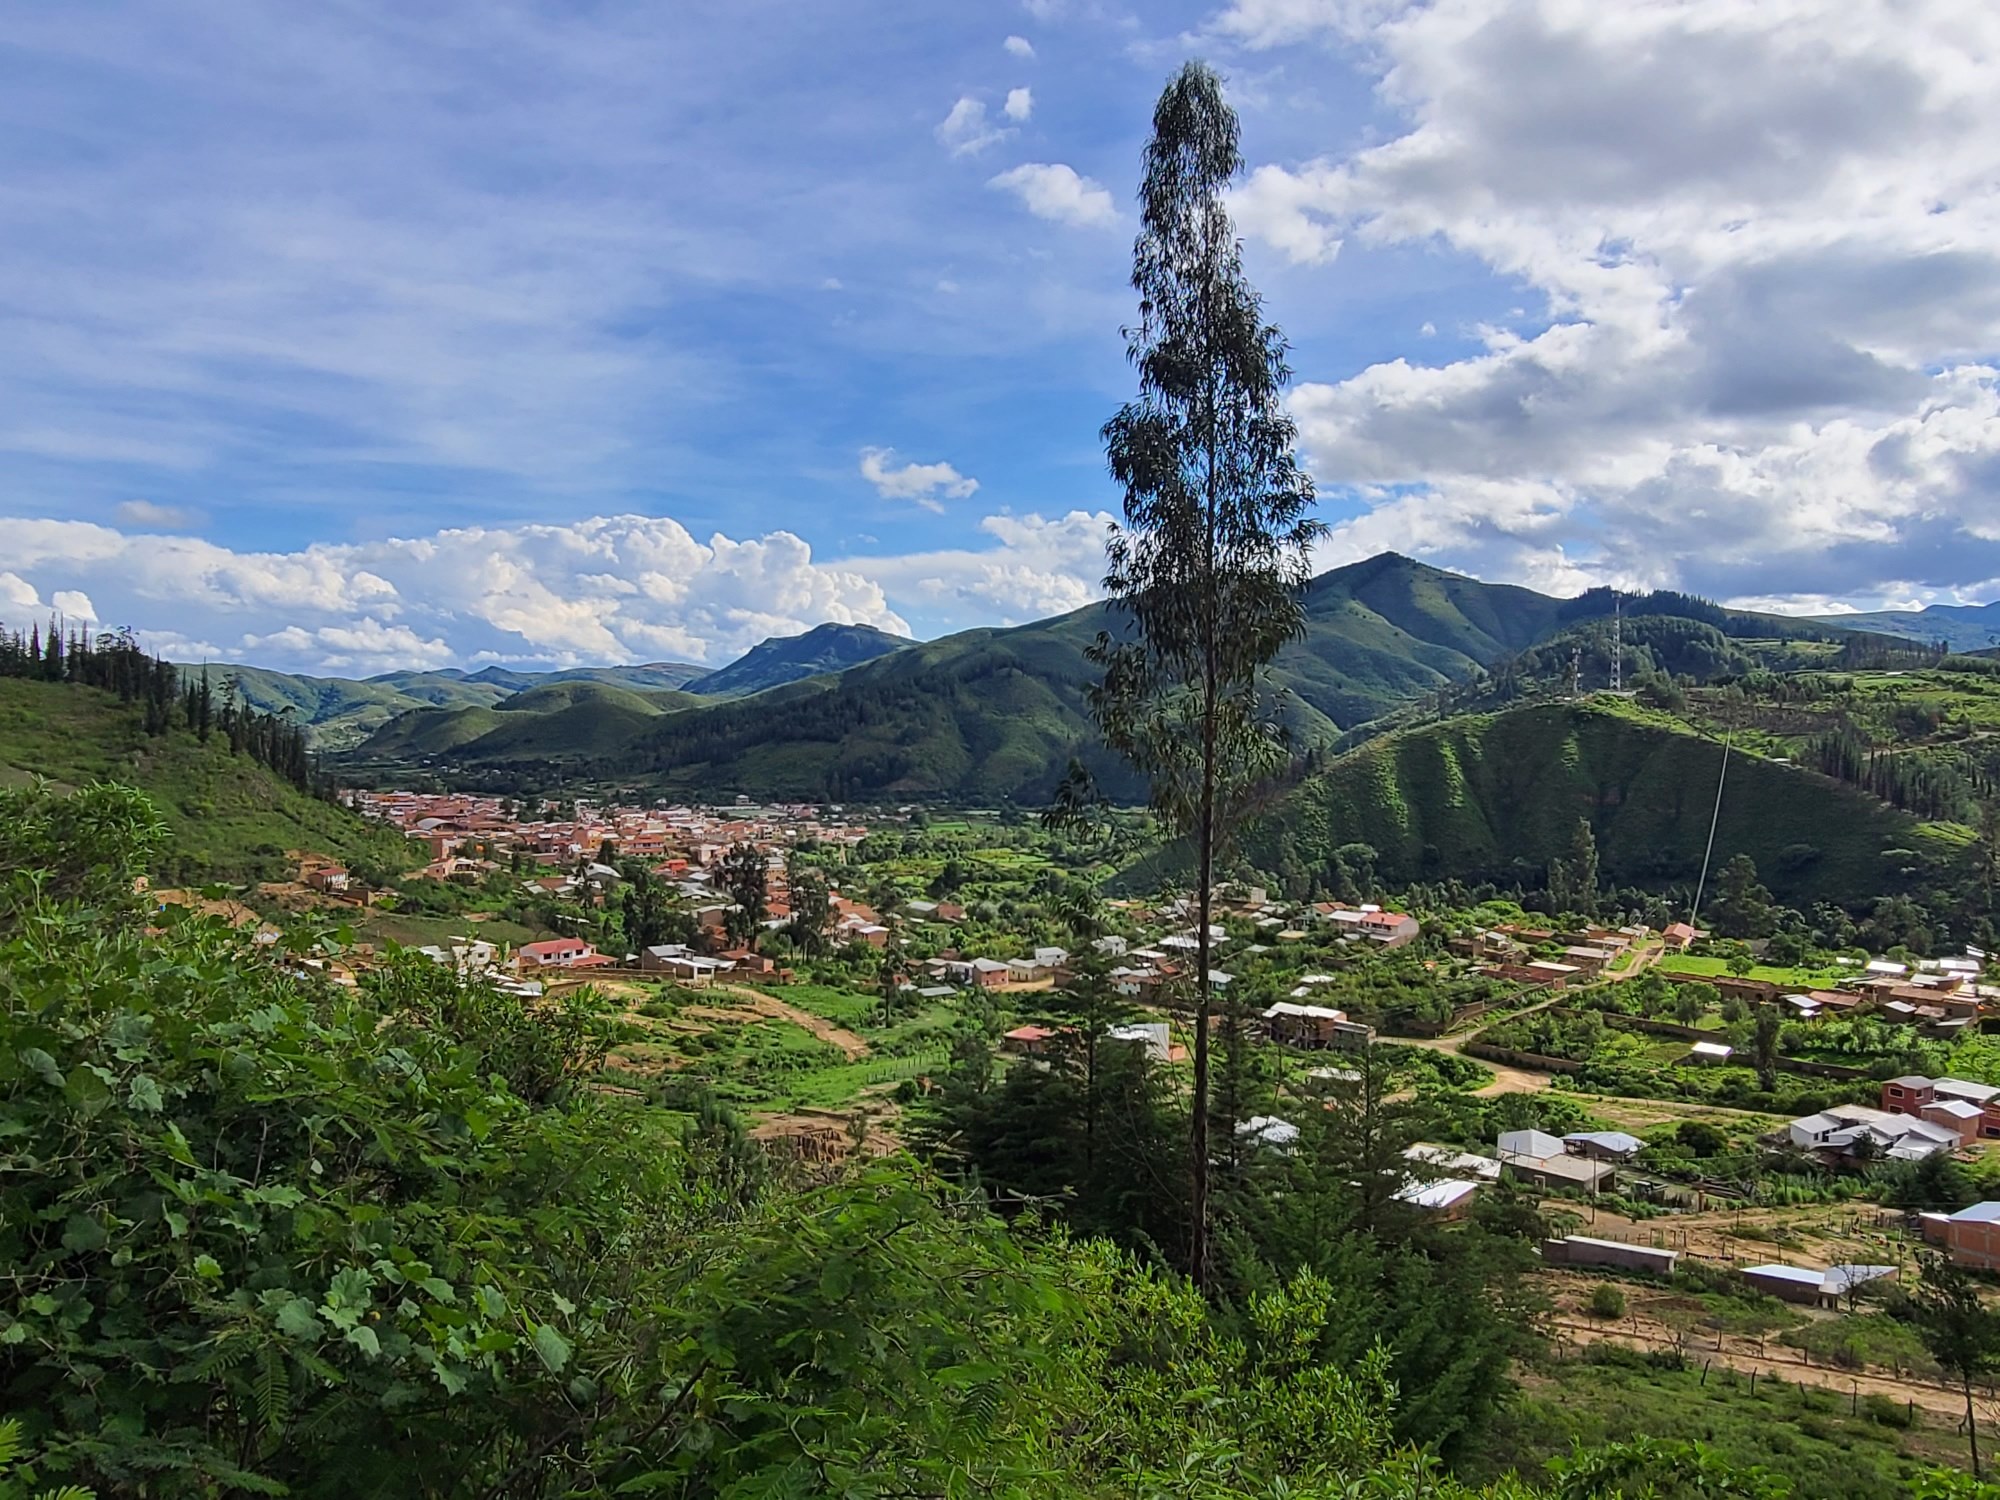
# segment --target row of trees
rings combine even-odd
[[[283,715],[259,712],[243,700],[240,684],[234,677],[225,680],[218,694],[206,668],[197,677],[142,649],[129,629],[91,635],[80,627],[65,628],[53,620],[45,637],[38,623],[27,633],[0,631],[0,676],[80,685],[117,694],[121,702],[140,706],[145,734],[154,738],[182,728],[204,743],[219,735],[234,753],[259,762],[301,790],[325,796],[333,790],[309,750],[303,728]]]

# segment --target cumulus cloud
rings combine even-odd
[[[1537,292],[1539,305],[1475,332],[1475,352],[1435,366],[1400,358],[1299,386],[1293,406],[1324,492],[1352,497],[1362,512],[1333,538],[1328,560],[1391,544],[1480,572],[1546,583],[1593,578],[1679,585],[1730,598],[1911,597],[1987,586],[2000,575],[2000,366],[2000,183],[1981,123],[2000,108],[2000,15],[1977,3],[1808,0],[1771,8],[1711,0],[1596,7],[1538,0],[1498,9],[1476,0],[1234,0],[1209,29],[1251,50],[1336,40],[1379,69],[1379,95],[1404,126],[1349,153],[1257,168],[1233,199],[1243,230],[1299,266],[1324,265],[1345,247],[1446,246]]]
[[[1003,112],[1008,119],[1017,122],[1026,122],[1032,114],[1033,105],[1032,90],[1025,86],[1011,89],[1006,96]]]
[[[872,447],[861,450],[859,472],[886,499],[910,500],[931,511],[943,513],[941,498],[965,499],[979,489],[978,480],[962,475],[948,462],[892,464],[894,449]]]
[[[661,659],[724,662],[768,635],[797,633],[822,622],[865,623],[904,634],[910,628],[875,582],[847,564],[820,562],[802,539],[783,531],[741,540],[718,534],[703,542],[668,518],[619,514],[570,523],[453,528],[363,543],[314,545],[292,552],[239,553],[198,539],[134,535],[82,522],[10,522],[20,537],[14,570],[0,576],[0,607],[32,610],[44,595],[75,617],[88,605],[83,586],[108,608],[90,613],[128,622],[164,641],[198,644],[208,659],[247,658],[289,669],[358,672],[489,660],[560,666]]]
[[[1004,50],[1017,59],[1033,60],[1036,54],[1033,45],[1027,38],[1017,35],[1008,35],[1003,44]]]
[[[1116,223],[1117,214],[1108,189],[1064,164],[1027,163],[1000,173],[989,180],[989,186],[1015,194],[1032,215],[1047,220],[1079,227],[1094,227]]]
[[[39,592],[23,578],[11,571],[0,571],[0,625],[16,626],[24,624],[25,617],[40,612],[43,607]]]
[[[1078,608],[1101,596],[1105,535],[1112,518],[1108,513],[1075,510],[1049,519],[1037,514],[987,516],[979,527],[993,544],[982,548],[951,548],[887,558],[854,558],[842,563],[879,584],[888,594],[950,629],[995,623],[1020,624]]]
[[[70,622],[87,624],[97,622],[99,618],[96,608],[87,593],[76,590],[61,590],[52,595],[52,604],[56,612]]]
[[[1009,128],[997,126],[990,120],[985,103],[976,97],[968,95],[960,97],[934,131],[936,138],[954,157],[976,154],[1006,138],[1013,133]]]
[[[188,508],[157,503],[142,499],[124,501],[116,507],[115,516],[121,525],[132,527],[165,530],[183,530],[198,524],[201,518],[198,513]]]

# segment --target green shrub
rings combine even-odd
[[[1609,1320],[1621,1319],[1626,1313],[1626,1298],[1621,1288],[1609,1283],[1601,1283],[1593,1289],[1589,1304],[1589,1310],[1592,1316]]]
[[[1921,1424],[1921,1415],[1912,1402],[1899,1400],[1882,1393],[1871,1393],[1862,1400],[1862,1410],[1868,1419],[1879,1425],[1901,1429],[1907,1429]]]

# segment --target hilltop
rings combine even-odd
[[[409,863],[408,845],[399,835],[302,792],[255,760],[232,754],[220,735],[205,744],[180,727],[152,737],[144,732],[140,710],[103,691],[82,685],[0,677],[0,782],[20,784],[37,775],[70,787],[112,779],[149,793],[172,833],[159,874],[180,882],[222,881],[237,883],[290,877],[286,850],[300,849],[397,868]]]
[[[841,671],[907,647],[910,641],[869,626],[827,623],[797,636],[767,638],[739,659],[720,670],[692,679],[685,684],[687,692],[714,697],[743,696],[813,676]]]

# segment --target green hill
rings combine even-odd
[[[583,772],[686,794],[736,793],[846,799],[925,797],[964,801],[1045,800],[1071,757],[1083,758],[1112,797],[1135,799],[1144,790],[1126,768],[1103,752],[1087,717],[1085,695],[1093,677],[1082,649],[1115,618],[1101,604],[1017,629],[971,631],[905,649],[842,673],[772,690],[747,703],[704,708],[656,723],[626,750]],[[1609,592],[1568,601],[1437,570],[1393,553],[1321,574],[1306,589],[1306,636],[1280,653],[1270,674],[1296,745],[1330,747],[1346,731],[1462,683],[1614,608]],[[1697,600],[1655,595],[1648,607],[1697,615],[1720,631],[1836,635],[1832,631],[1725,611]]]
[[[495,706],[496,712],[546,714],[573,708],[581,704],[595,704],[632,714],[649,715],[665,711],[664,706],[648,695],[622,687],[591,680],[568,680],[539,684],[505,699]]]
[[[396,716],[426,706],[453,707],[475,706],[488,707],[507,696],[507,690],[442,674],[401,674],[396,678],[365,681],[287,673],[238,664],[182,665],[181,672],[196,677],[205,669],[219,692],[225,683],[235,679],[244,702],[260,712],[287,714],[306,729],[313,744],[320,749],[344,749],[359,743]]]
[[[826,623],[795,637],[769,637],[740,658],[715,672],[691,680],[684,685],[689,692],[716,697],[744,696],[809,677],[841,671],[907,647],[910,641],[869,626]]]
[[[1256,867],[1296,879],[1341,845],[1363,842],[1377,851],[1376,871],[1388,885],[1445,878],[1533,881],[1567,846],[1580,816],[1592,822],[1606,884],[1692,883],[1698,873],[1713,807],[1723,746],[1673,717],[1616,699],[1599,698],[1570,703],[1537,703],[1494,714],[1470,714],[1380,737],[1307,778],[1246,831],[1245,852]],[[1897,888],[1901,869],[1956,860],[1963,835],[1920,820],[1827,777],[1746,751],[1733,753],[1716,833],[1716,864],[1747,852],[1774,893],[1795,905],[1817,900],[1860,901]]]
[[[398,716],[425,708],[492,708],[539,687],[554,685],[601,686],[653,701],[658,709],[686,706],[678,692],[686,682],[705,673],[702,667],[684,663],[652,663],[631,666],[569,669],[551,673],[523,672],[494,667],[470,674],[456,670],[394,672],[363,680],[296,674],[237,664],[210,664],[205,668],[218,688],[234,678],[246,704],[262,712],[287,714],[306,729],[312,745],[322,751],[343,751],[357,746]],[[198,676],[203,666],[183,665],[181,671]]]
[[[916,796],[961,800],[1045,800],[1072,755],[1087,760],[1111,794],[1130,798],[1142,790],[1127,770],[1103,752],[1087,717],[1085,694],[1094,677],[1082,650],[1114,617],[1097,605],[1024,627],[976,630],[905,648],[847,671],[770,690],[750,701],[703,708],[656,723],[626,750],[584,769],[607,778],[640,780],[671,792],[845,798]],[[1472,673],[1484,663],[1523,647],[1553,626],[1560,602],[1525,589],[1487,584],[1386,554],[1315,578],[1306,593],[1307,636],[1281,653],[1271,675],[1286,696],[1283,713],[1300,744],[1328,743],[1343,729]]]
[[[410,864],[410,845],[397,834],[302,793],[256,762],[232,755],[219,736],[205,745],[183,730],[149,738],[143,731],[139,711],[94,688],[0,677],[0,780],[19,783],[37,774],[71,787],[97,780],[119,781],[150,793],[174,835],[158,875],[177,882],[218,880],[238,883],[287,877],[293,872],[284,851],[298,849],[395,867]]]

